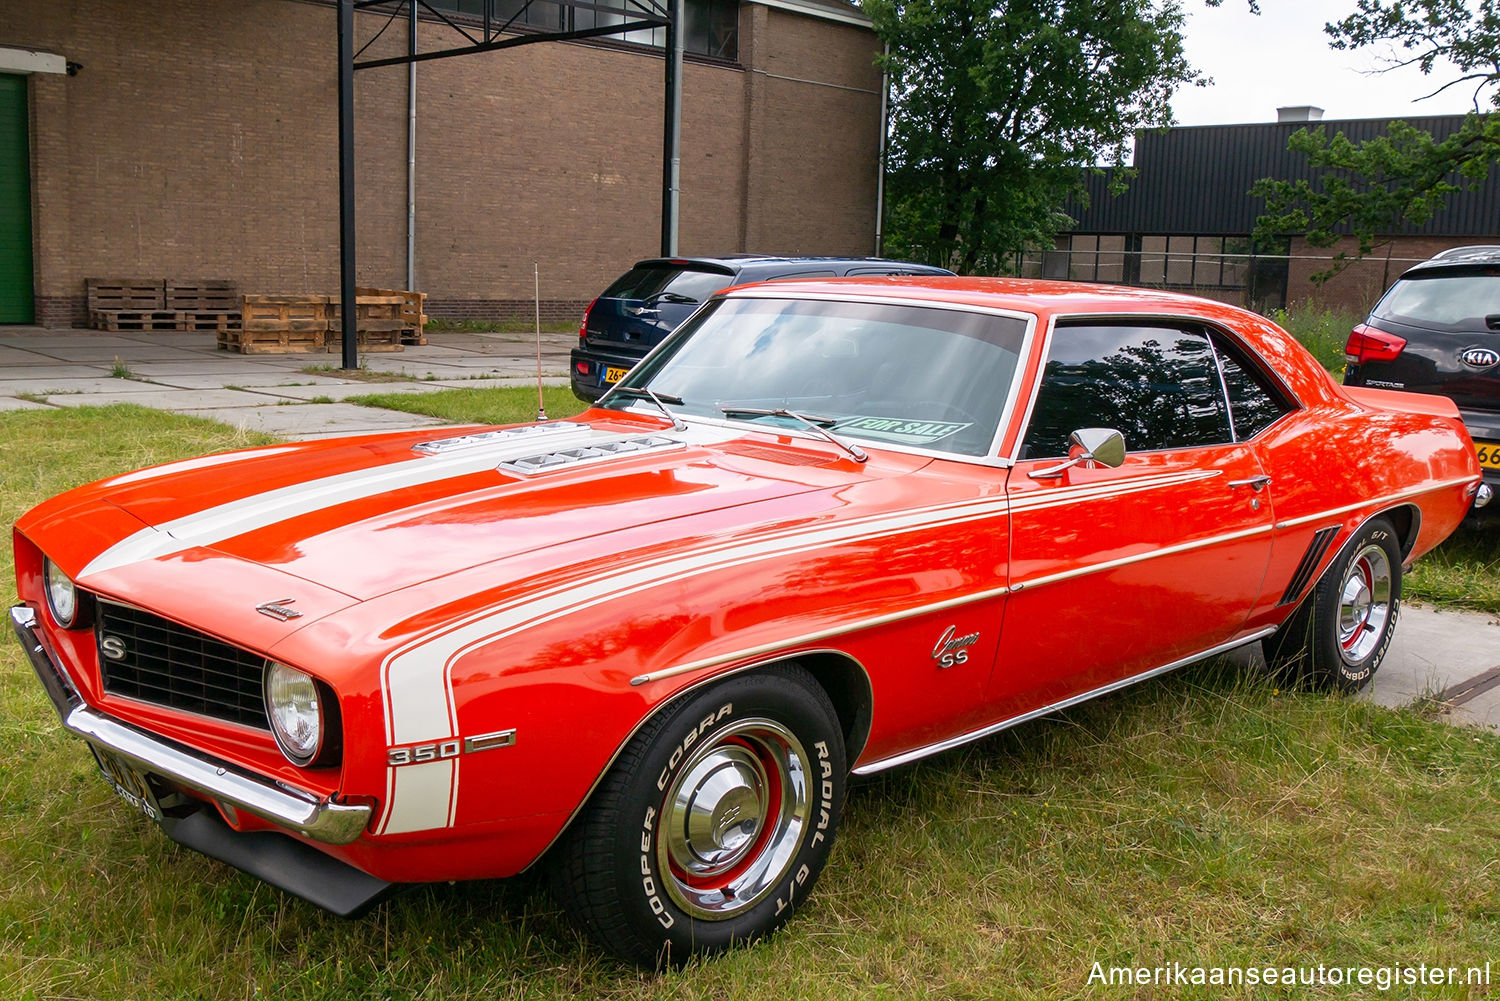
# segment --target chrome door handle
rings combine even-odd
[[[1230,481],[1228,485],[1232,488],[1236,488],[1246,486],[1250,486],[1254,491],[1258,492],[1265,488],[1273,479],[1268,475],[1260,475],[1255,477],[1240,480]]]

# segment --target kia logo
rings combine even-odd
[[[1464,350],[1460,355],[1460,359],[1464,365],[1478,369],[1488,368],[1500,362],[1500,352],[1489,348],[1481,347],[1471,347]]]

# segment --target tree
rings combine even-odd
[[[897,256],[927,260],[966,273],[998,270],[1005,258],[1026,248],[1049,243],[1071,221],[1058,210],[1070,197],[1082,196],[1085,173],[1101,163],[1123,164],[1134,130],[1171,124],[1169,99],[1177,87],[1200,79],[1182,55],[1182,13],[1175,0],[866,0],[864,8],[890,51],[883,63],[890,75],[893,100],[888,165],[888,251]]]
[[[1257,222],[1256,237],[1265,238],[1288,233],[1305,233],[1309,245],[1330,247],[1346,234],[1356,237],[1360,247],[1355,255],[1338,252],[1333,269],[1314,278],[1326,278],[1348,262],[1373,252],[1380,234],[1397,231],[1403,223],[1421,226],[1446,205],[1446,196],[1464,185],[1481,183],[1500,154],[1500,116],[1483,112],[1500,107],[1500,0],[1478,0],[1475,10],[1464,0],[1357,0],[1356,12],[1324,27],[1335,49],[1347,50],[1377,44],[1390,44],[1399,55],[1387,69],[1415,65],[1426,75],[1448,62],[1458,74],[1435,88],[1428,97],[1457,86],[1472,86],[1474,109],[1453,134],[1440,138],[1402,122],[1393,122],[1385,135],[1359,144],[1338,133],[1330,137],[1322,127],[1300,129],[1289,139],[1289,150],[1302,153],[1321,173],[1311,180],[1261,179],[1250,192],[1266,200],[1266,210]]]

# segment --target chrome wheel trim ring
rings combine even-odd
[[[744,912],[768,896],[791,867],[811,813],[809,790],[811,760],[797,737],[778,722],[752,717],[725,728],[690,755],[667,790],[657,827],[656,861],[667,895],[691,917],[722,921]]]
[[[1337,627],[1340,656],[1347,665],[1358,665],[1373,653],[1385,634],[1392,612],[1393,573],[1388,555],[1382,546],[1367,542],[1350,560],[1340,587]]]

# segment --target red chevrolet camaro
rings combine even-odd
[[[607,948],[646,965],[751,940],[779,926],[809,893],[833,846],[848,776],[888,769],[1256,640],[1274,665],[1330,687],[1359,689],[1378,667],[1397,623],[1403,567],[1441,541],[1484,496],[1475,449],[1448,399],[1339,386],[1289,335],[1259,316],[1214,302],[1134,289],[983,279],[884,279],[751,285],[715,296],[590,411],[567,421],[278,445],[220,454],[120,475],[46,501],[17,523],[15,628],[67,728],[86,742],[114,789],[178,840],[338,913],[356,914],[396,884],[506,876],[543,862],[565,907]]]

